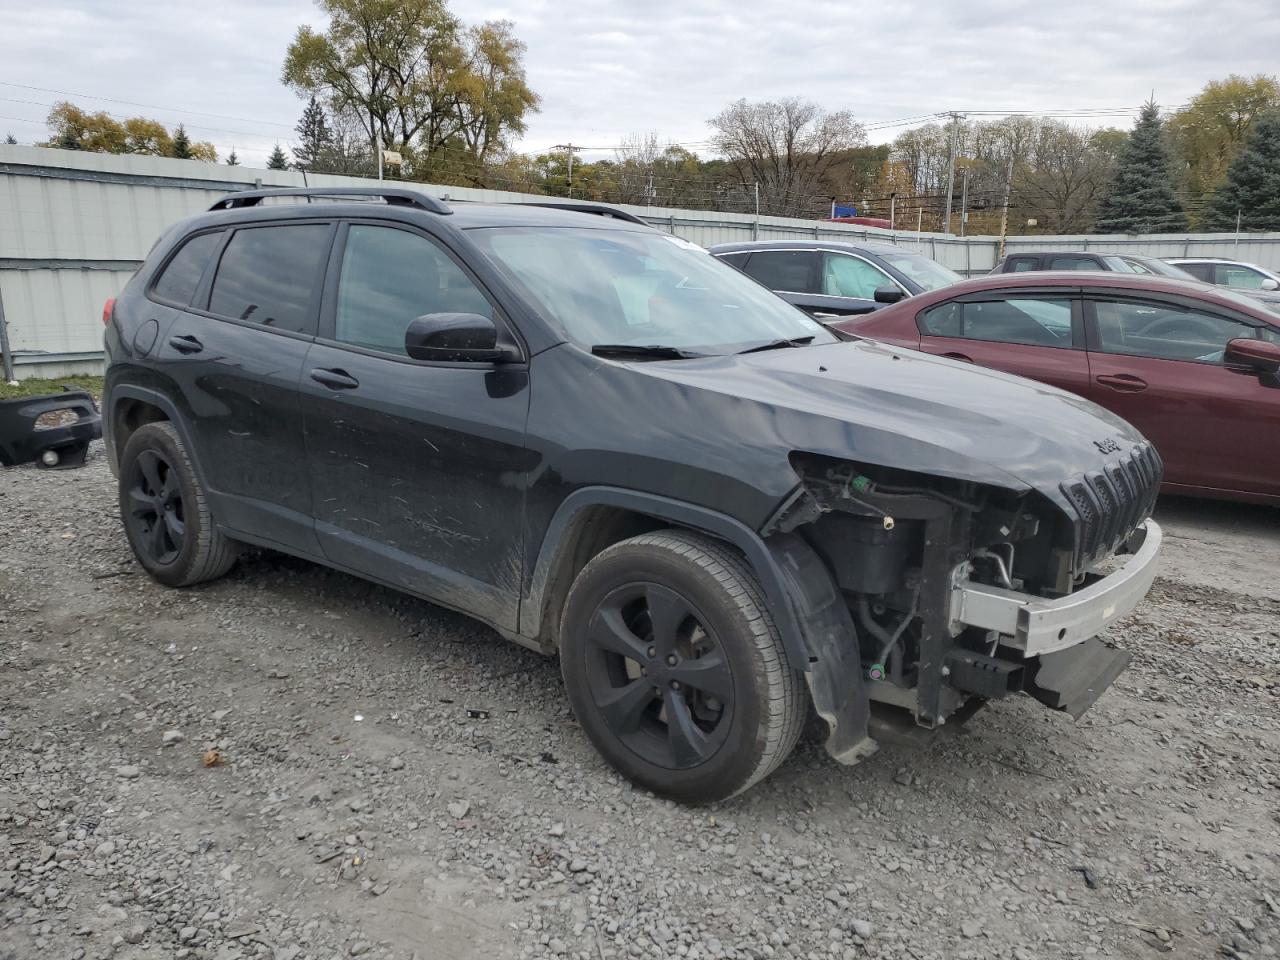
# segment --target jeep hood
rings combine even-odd
[[[1060,482],[1101,467],[1109,458],[1127,454],[1143,437],[1128,423],[1084,398],[1034,381],[872,341],[857,341],[681,361],[634,364],[646,374],[709,395],[732,397],[734,405],[762,405],[773,413],[766,421],[777,430],[776,441],[792,449],[1018,490],[1032,487],[1061,503]],[[757,409],[744,423],[761,423]]]

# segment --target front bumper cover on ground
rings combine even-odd
[[[1163,539],[1161,528],[1151,519],[1136,529],[1127,544],[1131,551],[1117,569],[1065,597],[1048,599],[963,579],[953,584],[951,600],[951,617],[953,630],[971,626],[1000,633],[1002,645],[1016,649],[1026,658],[1056,653],[1086,642],[1114,622],[1128,615],[1146,595],[1155,577],[1159,550]]]
[[[43,467],[71,467],[84,465],[90,442],[102,436],[101,414],[88,391],[67,389],[60,393],[0,401],[0,466],[9,467],[33,461]],[[42,417],[48,417],[56,422],[49,425],[39,424]]]

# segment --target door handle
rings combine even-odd
[[[171,347],[181,353],[186,354],[194,354],[203,351],[203,345],[196,337],[189,335],[176,335],[169,338],[168,342]]]
[[[946,352],[940,355],[946,358],[969,363],[975,363],[970,356],[957,352]]]
[[[1114,375],[1098,375],[1095,382],[1121,392],[1138,392],[1146,389],[1148,385],[1146,381],[1136,376],[1129,374],[1118,374]]]
[[[359,385],[359,381],[340,369],[329,369],[319,368],[310,370],[310,377],[316,382],[336,390],[349,389],[356,389]]]

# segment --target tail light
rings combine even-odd
[[[112,317],[116,300],[115,298],[108,298],[105,302],[102,314],[102,322],[104,327],[110,324]]]

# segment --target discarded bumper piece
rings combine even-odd
[[[0,466],[9,467],[33,461],[43,468],[84,466],[90,442],[102,437],[101,415],[91,395],[83,390],[65,389],[62,393],[20,398],[0,401]]]

